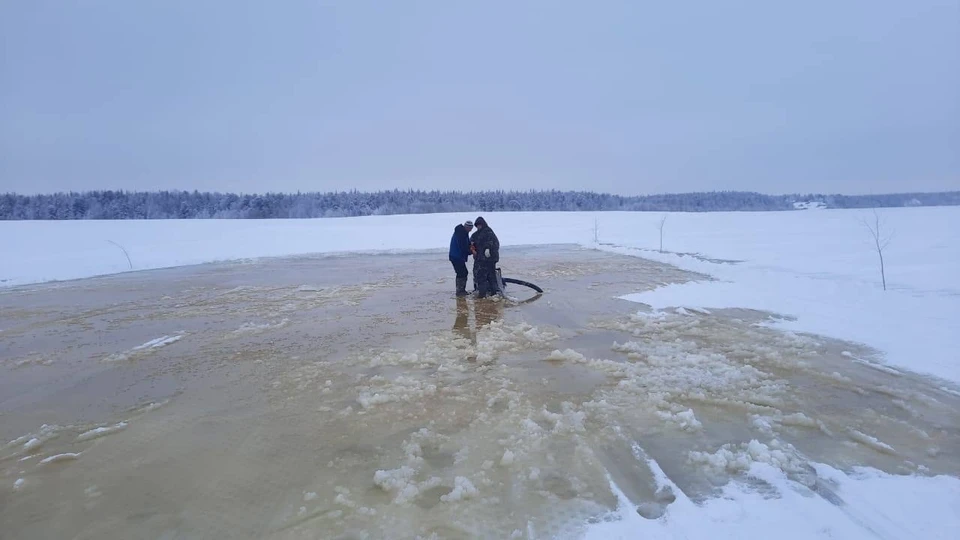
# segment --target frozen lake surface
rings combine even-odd
[[[503,274],[535,282],[547,290],[543,296],[520,304],[453,298],[452,270],[443,252],[302,257],[192,266],[0,290],[0,530],[9,538],[350,538],[579,537],[610,524],[627,499],[640,519],[660,523],[673,507],[722,500],[731,484],[764,499],[787,498],[794,491],[833,508],[850,508],[844,492],[823,466],[850,473],[864,466],[895,474],[960,476],[960,394],[951,386],[878,363],[874,352],[856,344],[768,328],[772,313],[740,309],[652,311],[617,297],[708,278],[654,261],[570,246],[504,248]],[[783,484],[756,474],[758,464],[787,480]],[[846,510],[852,527],[879,530]],[[882,538],[902,537],[890,528]]]

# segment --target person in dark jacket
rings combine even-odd
[[[472,277],[473,276],[472,282],[474,295],[478,292],[477,271],[479,266],[479,262],[476,256],[476,252],[475,245],[473,242],[473,237],[477,234],[474,232],[470,237],[470,247],[471,253],[474,257]]]
[[[450,262],[452,263],[456,273],[456,296],[467,296],[466,286],[468,277],[468,273],[466,262],[471,254],[469,233],[473,228],[473,223],[469,220],[464,223],[456,226],[450,242],[449,257]]]
[[[475,271],[475,277],[478,289],[478,298],[482,298],[500,293],[500,289],[496,272],[496,266],[499,261],[499,241],[492,228],[488,225],[483,217],[479,217],[474,221],[477,231],[471,238],[474,247]]]

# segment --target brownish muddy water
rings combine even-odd
[[[917,376],[886,368],[859,345],[768,329],[768,314],[735,310],[653,312],[616,296],[703,277],[662,264],[579,248],[547,247],[504,250],[503,274],[531,281],[546,289],[539,299],[515,285],[507,289],[520,303],[453,298],[453,272],[443,253],[304,257],[159,270],[0,291],[0,538],[576,538],[589,521],[600,519],[618,505],[611,481],[651,518],[662,514],[674,497],[657,487],[648,458],[693,500],[706,500],[755,461],[770,463],[816,494],[831,495],[808,463],[823,462],[845,470],[861,464],[894,473],[960,475],[960,395]]]

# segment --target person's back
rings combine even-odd
[[[451,262],[455,261],[466,262],[470,254],[469,246],[470,239],[466,229],[463,224],[458,224],[455,228],[450,242],[449,255],[449,259]]]
[[[486,262],[495,263],[499,261],[499,240],[495,233],[489,226],[485,226],[476,233],[473,237],[473,242],[477,247],[477,259],[482,262]]]

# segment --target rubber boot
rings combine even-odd
[[[467,278],[465,277],[462,278],[457,276],[456,281],[456,296],[460,297],[469,295],[466,290]]]

